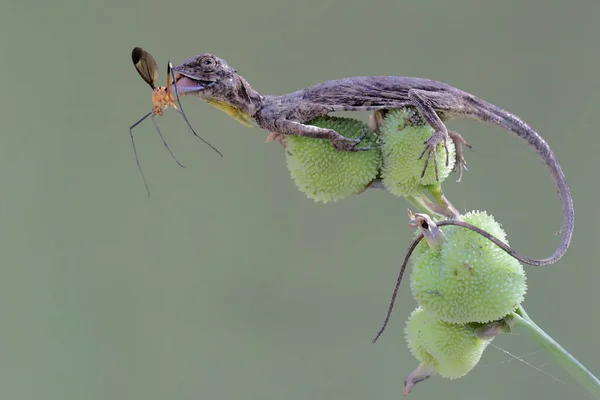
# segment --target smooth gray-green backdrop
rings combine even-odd
[[[539,131],[554,149],[571,183],[576,209],[576,229],[571,249],[558,264],[543,268],[527,267],[529,290],[525,305],[533,319],[592,370],[600,374],[598,262],[599,250],[598,174],[600,93],[600,1],[569,1],[340,1],[70,0],[4,0],[0,5],[0,72],[3,77],[0,116],[0,398],[9,400],[204,399],[364,400],[400,398],[403,378],[418,364],[404,344],[403,324],[415,305],[405,281],[390,329],[376,346],[370,342],[384,315],[399,265],[413,233],[407,227],[407,202],[386,193],[367,193],[325,206],[306,199],[291,182],[279,144],[264,144],[265,131],[246,128],[195,98],[182,99],[195,130],[225,153],[222,159],[191,135],[173,109],[157,120],[177,157],[188,166],[183,170],[174,163],[148,120],[135,131],[140,158],[153,193],[148,201],[132,153],[128,127],[150,109],[150,91],[131,65],[130,52],[135,45],[145,47],[159,61],[163,80],[168,59],[177,64],[196,53],[213,52],[229,61],[259,92],[281,94],[328,79],[357,75],[414,75],[443,80],[513,111]],[[443,189],[460,211],[485,209],[494,214],[507,230],[511,245],[528,256],[545,257],[554,251],[560,226],[560,206],[552,183],[539,160],[520,142],[498,128],[461,121],[451,123],[476,149],[467,154],[470,170],[459,185],[450,178]],[[541,369],[537,370],[490,346],[478,367],[463,379],[451,381],[437,377],[415,388],[411,398],[522,399],[586,399],[590,397],[524,336],[517,334],[496,339],[493,343]]]

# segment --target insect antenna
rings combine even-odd
[[[171,82],[170,81],[172,78],[174,90],[179,108],[178,110],[184,119],[188,127],[192,132],[195,136],[201,140],[215,151],[223,158],[223,155],[218,149],[201,137],[195,132],[188,120],[184,112],[178,93],[175,76],[172,67],[172,63],[169,61],[167,69],[167,93],[170,93]]]

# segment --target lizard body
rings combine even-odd
[[[180,65],[173,68],[179,75],[176,83],[179,93],[196,96],[218,107],[242,122],[252,121],[267,131],[285,135],[297,135],[328,140],[340,151],[358,151],[368,149],[356,147],[362,138],[356,139],[346,138],[333,130],[304,124],[315,118],[332,112],[384,110],[412,107],[418,110],[424,121],[433,128],[434,132],[426,142],[423,154],[427,153],[425,168],[431,155],[436,156],[435,149],[439,143],[446,143],[449,133],[443,121],[453,118],[469,119],[498,126],[509,131],[526,142],[531,149],[538,154],[551,175],[562,204],[563,223],[559,245],[553,255],[545,259],[535,260],[514,254],[515,258],[532,265],[548,265],[556,262],[564,255],[570,244],[574,227],[574,208],[568,183],[555,155],[544,139],[535,131],[515,115],[462,90],[438,81],[414,77],[390,76],[362,76],[327,81],[284,95],[261,95],[224,60],[207,53],[190,58]],[[459,176],[464,165],[461,151],[457,151]],[[459,140],[457,148],[464,143]]]

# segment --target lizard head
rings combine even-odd
[[[203,100],[225,112],[235,119],[246,125],[250,125],[251,117],[261,107],[261,96],[224,60],[208,53],[203,53],[190,58],[180,65],[172,68],[176,75],[176,86],[179,94],[186,95],[192,95]]]
[[[205,100],[218,99],[229,92],[234,87],[236,78],[238,76],[236,71],[228,65],[226,61],[208,53],[204,53],[190,58],[180,65],[172,67],[176,74],[179,74],[176,85],[179,93],[193,95]]]

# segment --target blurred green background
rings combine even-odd
[[[525,305],[533,319],[592,370],[600,374],[598,335],[599,229],[597,161],[600,133],[597,124],[600,105],[600,1],[355,1],[329,0],[298,2],[276,0],[240,1],[28,1],[4,0],[0,5],[3,93],[0,99],[2,130],[0,137],[0,397],[4,399],[354,399],[399,398],[403,379],[417,364],[404,344],[403,322],[416,305],[405,281],[390,329],[376,346],[370,342],[384,315],[399,264],[412,235],[406,224],[407,201],[376,191],[322,206],[305,198],[290,180],[280,144],[264,144],[265,131],[245,128],[222,113],[193,98],[184,98],[184,106],[194,128],[225,154],[223,160],[188,132],[182,120],[172,110],[157,120],[185,170],[174,164],[148,120],[135,131],[139,155],[154,196],[148,202],[133,156],[127,128],[151,108],[150,91],[131,65],[130,53],[133,46],[143,46],[159,61],[162,81],[168,59],[177,64],[196,53],[213,52],[229,61],[261,93],[282,94],[328,79],[358,75],[411,75],[443,80],[514,112],[538,130],[554,149],[570,181],[576,205],[576,229],[571,249],[558,264],[545,268],[527,267],[530,290]],[[552,182],[540,162],[523,143],[494,127],[458,121],[449,126],[461,132],[477,151],[467,154],[470,170],[458,186],[451,177],[443,189],[459,210],[486,209],[502,222],[514,247],[528,256],[544,257],[553,253],[561,220],[559,203]],[[436,378],[416,387],[412,398],[590,398],[527,337],[517,334],[499,338],[493,343],[543,369],[543,373],[490,346],[476,369],[459,381]]]

